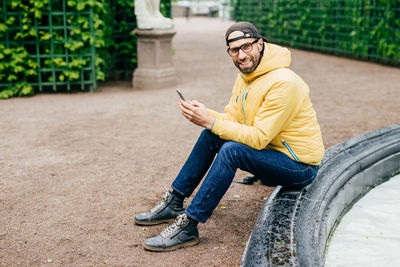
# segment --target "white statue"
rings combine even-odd
[[[135,0],[134,5],[135,3],[135,13],[138,26],[139,29],[168,29],[172,28],[172,20],[163,16],[159,10],[160,4],[160,0]]]

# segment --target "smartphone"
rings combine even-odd
[[[176,91],[181,99],[186,102],[186,101],[181,92],[177,89],[176,90]]]

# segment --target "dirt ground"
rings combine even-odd
[[[199,226],[201,242],[198,246],[167,253],[144,252],[142,244],[144,239],[159,233],[166,225],[147,227],[135,226],[132,219],[136,213],[147,211],[157,203],[182,166],[201,130],[184,119],[178,111],[175,87],[156,90],[133,90],[130,81],[104,84],[93,93],[55,94],[42,94],[27,98],[14,98],[0,102],[0,266],[101,266],[106,264],[113,266],[238,266],[243,250],[263,202],[273,189],[262,185],[249,186],[233,184],[208,222]],[[292,69],[302,76],[311,87],[311,98],[318,116],[326,148],[368,131],[400,122],[400,69],[321,54],[291,49],[293,58]],[[196,99],[214,109],[222,111],[229,98],[236,73],[235,68],[225,50],[224,33],[231,22],[208,18],[175,19],[177,34],[174,39],[175,54],[174,59],[178,75],[179,87],[187,99]],[[242,177],[246,173],[238,172],[237,177]]]

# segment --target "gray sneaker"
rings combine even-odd
[[[197,227],[197,223],[190,221],[185,213],[178,215],[175,222],[166,228],[158,235],[154,237],[144,240],[144,249],[152,251],[170,251],[178,249],[183,247],[196,246],[199,242],[199,235]]]
[[[153,225],[170,222],[174,221],[177,216],[178,215],[184,212],[183,204],[183,200],[180,199],[167,191],[164,194],[162,201],[155,206],[155,207],[150,210],[150,212],[139,214],[135,216],[135,223],[139,225]]]

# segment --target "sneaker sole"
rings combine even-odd
[[[176,245],[172,247],[166,248],[162,248],[149,246],[145,244],[143,244],[145,249],[149,251],[160,252],[174,251],[175,250],[186,247],[194,246],[198,244],[199,244],[200,240],[199,238],[196,239],[191,241]]]
[[[149,226],[156,225],[164,223],[170,223],[175,221],[177,219],[175,218],[170,218],[172,219],[167,219],[155,221],[139,221],[135,219],[134,223],[138,225]]]

